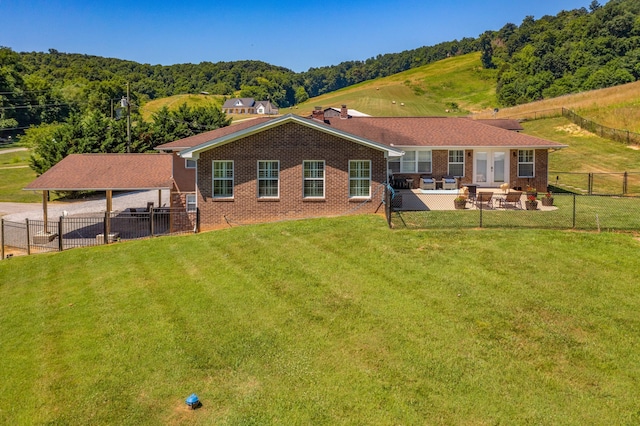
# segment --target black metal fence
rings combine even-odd
[[[84,247],[112,243],[120,241],[196,232],[198,228],[198,212],[188,212],[184,209],[176,208],[154,208],[142,211],[131,210],[95,215],[64,216],[54,220],[26,220],[22,222],[17,222],[0,219],[0,235],[1,259],[14,253],[29,254],[64,250],[76,247]]]
[[[640,172],[633,172],[593,173],[561,172],[549,171],[549,183],[561,190],[591,195],[640,195]]]
[[[426,198],[421,198],[422,206],[407,208],[403,199],[403,208],[391,208],[390,225],[395,228],[421,229],[436,228],[442,229],[451,228],[519,228],[596,230],[601,231],[640,231],[640,197],[566,194],[553,194],[553,206],[543,206],[540,196],[535,210],[526,210],[526,195],[524,195],[520,204],[501,204],[498,197],[491,206],[481,204],[477,206],[468,202],[463,210],[454,210],[454,195],[430,195]],[[394,206],[393,199],[390,205]]]
[[[616,129],[601,125],[593,121],[580,116],[573,111],[562,107],[562,115],[582,128],[603,138],[620,142],[627,144],[640,144],[640,134],[622,129]]]

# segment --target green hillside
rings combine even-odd
[[[418,116],[465,115],[471,112],[490,108],[495,105],[495,71],[482,69],[479,52],[453,57],[386,77],[365,82],[313,98],[292,108],[280,112],[293,112],[300,115],[308,115],[317,106],[327,107],[331,106],[338,107],[344,103],[350,108],[374,116]]]
[[[150,101],[144,104],[141,110],[142,117],[146,121],[151,121],[152,115],[165,106],[170,110],[176,110],[180,105],[185,104],[190,107],[216,106],[221,107],[224,102],[224,96],[220,95],[190,94],[179,94]]]

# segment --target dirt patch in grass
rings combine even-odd
[[[583,129],[574,123],[569,124],[555,127],[555,130],[563,132],[571,135],[572,136],[580,137],[585,136],[594,136],[594,134]]]

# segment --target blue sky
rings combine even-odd
[[[519,25],[525,16],[532,15],[537,19],[545,15],[554,15],[561,11],[590,6],[591,0],[451,0],[438,2],[405,0],[393,1],[370,0],[330,1],[324,0],[299,2],[288,0],[243,1],[187,0],[162,1],[136,0],[0,0],[0,46],[9,47],[15,51],[46,51],[50,48],[69,53],[78,53],[130,60],[142,63],[170,65],[174,64],[245,60],[259,60],[301,72],[313,67],[327,66],[350,60],[364,60],[379,54],[394,53],[467,37],[476,37],[486,30],[497,30],[509,22]]]

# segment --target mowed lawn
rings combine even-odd
[[[429,231],[390,230],[380,216],[357,216],[248,226],[188,236],[160,238],[0,261],[0,424],[376,424],[468,424],[638,424],[640,420],[640,297],[637,270],[640,241],[630,234],[527,230],[463,230]],[[196,410],[186,409],[185,398],[195,391],[204,405]]]

